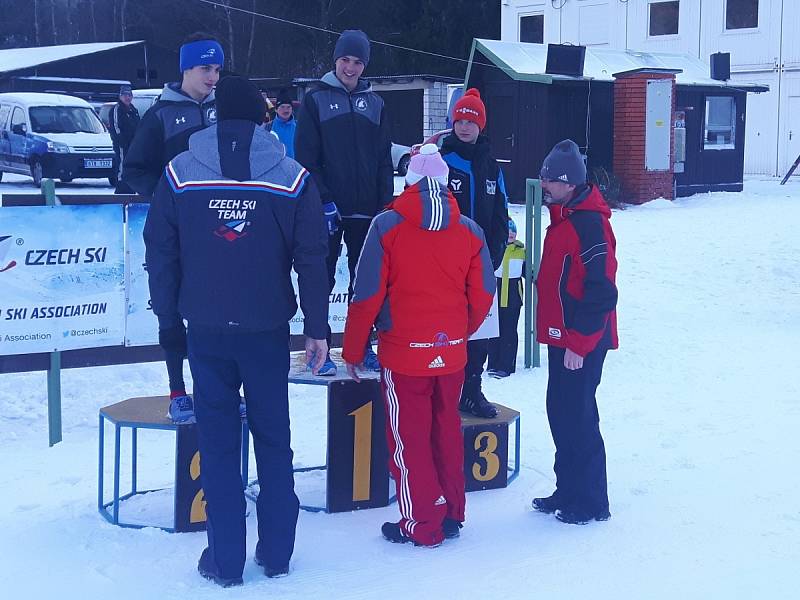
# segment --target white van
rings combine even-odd
[[[79,98],[65,95],[41,93],[0,93],[0,180],[3,172],[14,173],[31,176],[38,187],[44,177],[57,178],[64,182],[68,182],[75,178],[108,178],[111,185],[116,185],[113,148],[110,136],[89,103]]]

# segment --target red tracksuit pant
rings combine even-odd
[[[401,515],[400,526],[403,532],[417,542],[426,545],[437,544],[443,540],[442,523],[445,516],[461,522],[465,519],[465,491],[463,438],[458,407],[464,375],[464,371],[437,376],[410,376],[383,369],[382,386],[385,399],[390,472],[396,484],[398,502]]]

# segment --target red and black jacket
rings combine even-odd
[[[569,349],[583,357],[595,349],[614,349],[618,347],[616,316],[617,290],[615,283],[617,264],[615,254],[616,242],[609,220],[611,212],[596,186],[588,185],[578,191],[577,196],[564,204],[553,204],[549,206],[551,221],[546,233],[541,264],[536,282],[538,298],[537,307],[537,340],[541,343]]]
[[[415,376],[437,376],[455,372],[464,368],[467,356],[467,338],[480,327],[490,308],[495,291],[496,282],[483,232],[475,222],[461,214],[455,199],[445,186],[430,178],[425,178],[404,191],[384,212],[375,217],[371,225],[358,262],[352,302],[349,307],[345,330],[342,356],[350,364],[362,363],[365,348],[373,322],[378,330],[378,354],[381,365],[398,373]]]

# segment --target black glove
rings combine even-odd
[[[175,353],[183,356],[187,356],[187,346],[186,329],[183,323],[179,325],[161,329],[159,329],[159,344],[165,351]]]

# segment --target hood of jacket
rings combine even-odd
[[[373,90],[370,82],[364,79],[359,79],[355,89],[351,93],[336,76],[334,71],[330,71],[322,77],[320,81],[329,87],[342,90],[345,93],[350,94],[354,94],[370,92]]]
[[[574,198],[564,203],[552,203],[548,205],[551,219],[551,224],[555,225],[566,219],[572,214],[578,211],[587,211],[598,212],[607,218],[611,218],[611,211],[599,190],[594,184],[586,184],[585,189],[581,190]]]
[[[165,85],[160,97],[160,101],[173,102],[188,102],[200,105],[203,105],[215,102],[215,90],[212,90],[210,94],[200,102],[196,100],[184,93],[181,89],[180,83],[176,82],[165,84]]]
[[[421,229],[435,231],[447,229],[458,223],[461,215],[457,202],[446,186],[431,178],[425,177],[415,184],[405,189],[388,208],[393,209],[409,222]]]
[[[189,139],[189,151],[196,160],[222,177],[223,171],[221,164],[219,146],[219,134],[227,128],[235,128],[246,131],[250,128],[252,137],[250,143],[249,157],[250,173],[252,179],[259,179],[278,165],[285,158],[285,149],[282,143],[273,135],[254,123],[249,121],[229,120],[218,123],[195,133]]]

